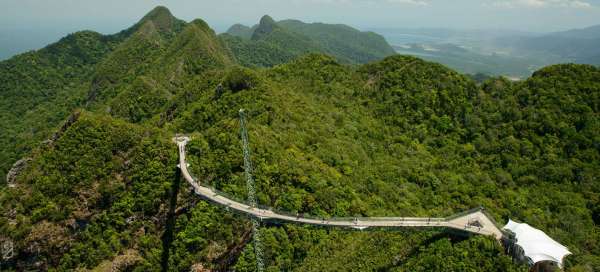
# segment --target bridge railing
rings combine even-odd
[[[362,216],[352,217],[341,217],[321,216],[299,213],[294,213],[273,208],[273,207],[258,204],[256,207],[263,210],[268,210],[280,215],[287,216],[293,218],[319,220],[324,220],[336,222],[350,222],[358,220],[359,221],[380,221],[384,222],[395,221],[430,222],[435,223],[445,221],[445,218],[435,217],[366,217]],[[252,206],[249,201],[241,199],[237,196],[219,190],[210,185],[199,182],[196,176],[188,170],[188,172],[194,181],[198,186],[205,187],[211,190],[216,194],[220,196],[251,207]]]
[[[444,218],[448,221],[449,221],[463,216],[483,210],[483,207],[482,206],[468,210],[463,211],[456,214],[451,215],[447,217]]]
[[[446,221],[445,218],[433,217],[365,217],[361,216],[353,217],[342,217],[320,216],[298,213],[293,213],[277,209],[263,205],[257,205],[257,209],[268,210],[274,213],[292,218],[303,219],[316,220],[318,221],[325,220],[329,222],[343,222],[366,221],[395,222],[399,221],[414,222],[420,222],[434,224],[438,224]],[[234,195],[217,190],[211,186],[197,184],[200,186],[208,188],[218,195],[248,206],[251,206],[249,202],[240,199]]]
[[[253,206],[248,200],[244,200],[237,196],[227,192],[221,191],[210,185],[203,183],[199,182],[198,178],[188,169],[188,172],[196,184],[202,187],[208,188],[218,195],[222,197],[227,198],[239,203],[252,207]],[[299,216],[301,214],[297,214],[275,209],[269,206],[258,204],[257,203],[256,208],[264,210],[272,211],[274,213],[281,215],[292,217],[299,217],[309,219],[320,220],[325,217],[321,217],[309,215],[305,215]],[[324,219],[330,220],[328,217]]]
[[[249,201],[241,199],[239,197],[227,192],[221,191],[212,186],[208,184],[199,182],[198,178],[191,172],[190,172],[188,168],[188,172],[194,181],[198,186],[204,187],[209,189],[219,196],[230,199],[234,201],[248,206],[252,206],[252,205]]]
[[[396,221],[405,221],[429,223],[439,223],[449,221],[481,210],[492,222],[499,230],[501,227],[487,211],[482,206],[457,213],[447,217],[365,217],[361,216],[355,217],[341,217],[321,216],[299,213],[294,213],[287,211],[279,210],[269,206],[258,204],[256,207],[263,210],[267,210],[277,214],[293,218],[315,220],[324,220],[332,222],[341,222],[364,221],[379,221],[383,222]],[[249,201],[241,199],[239,197],[227,192],[221,191],[208,184],[202,183],[197,178],[188,168],[188,172],[195,183],[199,186],[208,188],[213,191],[217,195],[251,207],[253,206]]]
[[[499,224],[494,218],[488,211],[488,210],[482,207],[482,213],[488,217],[491,222],[502,232],[505,234],[507,234],[507,232],[503,230],[503,225]]]
[[[433,217],[357,217],[358,220],[364,219],[362,220],[377,221],[408,221],[427,222],[438,222],[445,221],[445,218]]]

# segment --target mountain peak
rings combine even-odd
[[[168,8],[167,8],[163,6],[158,6],[154,8],[143,17],[141,21],[146,21],[150,20],[155,21],[159,20],[170,19],[174,17]]]
[[[272,25],[276,24],[276,23],[273,18],[268,15],[264,15],[260,20],[260,25]]]
[[[174,31],[182,26],[184,22],[178,19],[173,16],[169,9],[163,6],[157,6],[148,13],[136,24],[135,28],[137,29],[144,25],[149,23],[149,22],[153,23],[159,32],[169,32]]]
[[[254,32],[251,39],[256,40],[260,39],[264,36],[270,33],[279,26],[277,24],[270,16],[266,15],[264,15],[261,19],[259,24],[257,28]]]

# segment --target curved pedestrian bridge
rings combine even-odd
[[[423,218],[413,217],[375,217],[353,218],[313,218],[302,216],[287,215],[282,213],[275,212],[269,209],[256,207],[248,205],[226,197],[209,187],[203,186],[192,177],[188,170],[186,160],[185,146],[190,139],[187,137],[176,137],[174,139],[178,146],[179,152],[179,166],[184,177],[193,188],[196,194],[209,201],[239,212],[259,219],[263,221],[276,221],[325,226],[340,227],[346,227],[358,229],[364,229],[374,227],[396,228],[407,227],[443,227],[472,233],[492,236],[498,240],[502,238],[503,234],[501,230],[495,225],[493,220],[487,216],[483,208],[479,208],[448,217],[444,218],[431,218],[427,217]]]

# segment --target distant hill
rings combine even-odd
[[[536,70],[548,65],[560,63],[574,63],[600,65],[600,25],[579,29],[549,33],[536,33],[511,30],[487,29],[462,30],[438,28],[378,28],[373,30],[383,35],[391,43],[398,53],[417,56],[429,60],[442,63],[463,73],[481,73],[522,78],[528,77]],[[418,47],[436,49],[434,50],[422,50]],[[461,52],[457,52],[456,48],[462,48]]]
[[[236,29],[241,31],[241,36],[233,36],[229,34],[222,34],[220,37],[231,50],[237,59],[242,65],[251,66],[268,67],[284,63],[303,55],[313,52],[319,52],[324,53],[325,49],[320,47],[316,42],[308,37],[301,34],[292,32],[280,26],[270,16],[262,16],[260,23],[252,28],[247,28],[237,27]]]
[[[394,54],[395,52],[382,36],[373,32],[361,32],[349,26],[341,24],[333,24],[315,23],[309,24],[296,20],[284,20],[277,23],[287,29],[307,36],[316,41],[321,47],[325,48],[327,53],[334,55],[344,62],[347,61],[351,62],[364,63],[370,62]]]
[[[552,33],[546,36],[554,36],[568,38],[584,39],[593,40],[600,38],[600,25],[595,25],[589,27],[578,29],[573,29],[565,31]]]
[[[490,54],[479,53],[469,48],[459,46],[449,43],[434,43],[432,44],[405,44],[394,47],[399,54],[412,55],[431,61],[441,63],[465,74],[477,74],[479,73],[493,75],[500,75],[512,78],[525,78],[529,76],[536,70],[544,66],[541,61],[533,58],[526,58],[514,57],[509,54],[498,54],[494,53]]]
[[[253,32],[254,34],[254,29],[251,28],[247,26],[240,24],[234,24],[234,25],[230,27],[227,31],[227,33],[233,36],[240,37],[246,39],[251,39]]]
[[[286,20],[275,22],[270,16],[264,16],[258,25],[249,27],[238,24],[231,27],[226,33],[232,37],[222,35],[235,54],[242,63],[259,66],[267,66],[280,63],[280,60],[289,60],[294,57],[310,52],[315,53],[325,53],[333,56],[343,63],[367,63],[394,54],[393,48],[387,43],[383,37],[372,32],[362,32],[346,25],[315,23],[309,24],[296,20]],[[268,54],[248,56],[247,52],[264,52]],[[290,54],[276,54],[272,52],[285,51]]]
[[[589,64],[600,65],[600,38],[591,39],[585,38],[576,38],[554,35],[542,36],[544,37],[522,39],[518,41],[514,45],[516,49],[537,54],[542,53],[550,54],[563,59],[565,62],[569,62]]]
[[[579,29],[575,29],[566,31],[550,33],[536,36],[518,37],[506,37],[495,40],[500,47],[505,47],[509,48],[516,54],[524,56],[528,55],[541,56],[558,60],[562,62],[570,62],[587,64],[600,65],[600,25]]]

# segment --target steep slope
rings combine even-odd
[[[113,112],[114,116],[123,117],[135,122],[140,122],[163,110],[169,98],[178,92],[184,81],[208,70],[231,65],[235,60],[229,50],[204,21],[197,20],[188,24],[176,18],[165,7],[156,7],[133,26],[117,34],[105,36],[94,32],[86,31],[72,34],[41,50],[20,55],[0,63],[0,74],[3,80],[0,84],[0,110],[3,114],[0,123],[3,132],[0,136],[0,144],[7,147],[0,150],[0,184],[4,184],[6,175],[11,166],[33,147],[50,136],[52,130],[76,108],[84,108]]]
[[[164,49],[168,46],[169,40],[159,32],[159,29],[153,21],[145,21],[140,27],[115,48],[114,52],[109,55],[100,63],[96,69],[90,91],[88,95],[88,102],[103,101],[115,96],[119,91],[117,86],[121,83],[127,83],[132,81],[140,74],[142,74],[153,68],[153,62],[157,60]]]
[[[183,22],[174,18],[165,7],[157,7],[131,28],[114,35],[105,36],[91,31],[77,32],[62,39],[58,42],[38,51],[22,54],[0,63],[0,94],[2,98],[0,105],[2,116],[0,123],[3,132],[0,136],[0,143],[7,148],[0,149],[0,176],[5,177],[9,167],[28,151],[44,139],[49,137],[52,129],[68,116],[74,108],[85,106],[91,100],[95,100],[98,88],[127,75],[126,66],[134,66],[139,59],[134,58],[133,50],[123,50],[122,43],[135,44],[135,50],[151,47],[153,35],[159,33],[164,36],[169,36],[182,26]],[[118,68],[111,73],[107,63]],[[144,51],[140,55],[149,56],[148,52]],[[6,181],[2,177],[0,185]],[[119,57],[109,58],[111,54]]]
[[[113,50],[119,40],[113,37],[107,37],[91,31],[84,31],[71,34],[57,42],[43,49],[22,54],[0,63],[0,131],[0,145],[4,148],[0,150],[0,186],[6,182],[4,178],[11,165],[18,160],[34,146],[50,134],[50,130],[69,115],[72,109],[81,105],[93,73],[94,66]]]
[[[149,12],[139,21],[131,27],[116,34],[116,35],[125,37],[129,37],[134,33],[145,27],[148,22],[152,22],[158,32],[165,36],[172,36],[181,31],[185,26],[186,22],[175,17],[172,14],[168,8],[161,6],[157,6]]]
[[[164,112],[169,106],[169,99],[181,92],[185,82],[210,70],[232,65],[234,61],[229,50],[216,36],[204,21],[196,20],[186,25],[174,38],[165,40],[156,32],[150,32],[148,36],[146,32],[138,32],[118,47],[114,54],[108,56],[107,62],[102,63],[98,71],[95,88],[90,91],[90,98],[100,95],[105,103],[97,103],[94,108],[106,108],[114,116],[125,118],[133,122],[138,122],[149,119],[157,113]],[[121,61],[125,65],[121,65],[112,60]],[[127,67],[127,73],[120,68]],[[110,83],[105,86],[103,82]]]
[[[189,24],[166,51],[159,63],[162,69],[175,71],[182,68],[188,74],[199,74],[210,69],[221,68],[232,65],[234,62],[231,53],[221,42],[216,36],[215,32],[202,20],[196,19]],[[169,81],[173,81],[173,78],[182,77],[182,75],[170,75]]]
[[[171,136],[155,129],[132,125],[125,122],[84,112],[61,136],[53,145],[38,150],[33,161],[21,176],[15,188],[10,189],[0,197],[0,201],[4,215],[0,224],[2,237],[8,234],[18,249],[14,266],[19,270],[46,270],[52,268],[67,270],[107,266],[122,270],[134,268],[146,271],[169,265],[169,254],[162,251],[173,243],[173,229],[184,227],[174,225],[173,217],[177,207],[185,206],[191,221],[206,223],[208,218],[217,226],[232,226],[227,228],[201,227],[204,238],[194,233],[194,242],[197,247],[208,246],[204,239],[210,239],[224,248],[241,236],[245,225],[230,216],[219,216],[217,210],[204,203],[195,206],[196,200],[177,198],[177,191],[181,190],[175,171],[176,153],[169,138]]]

